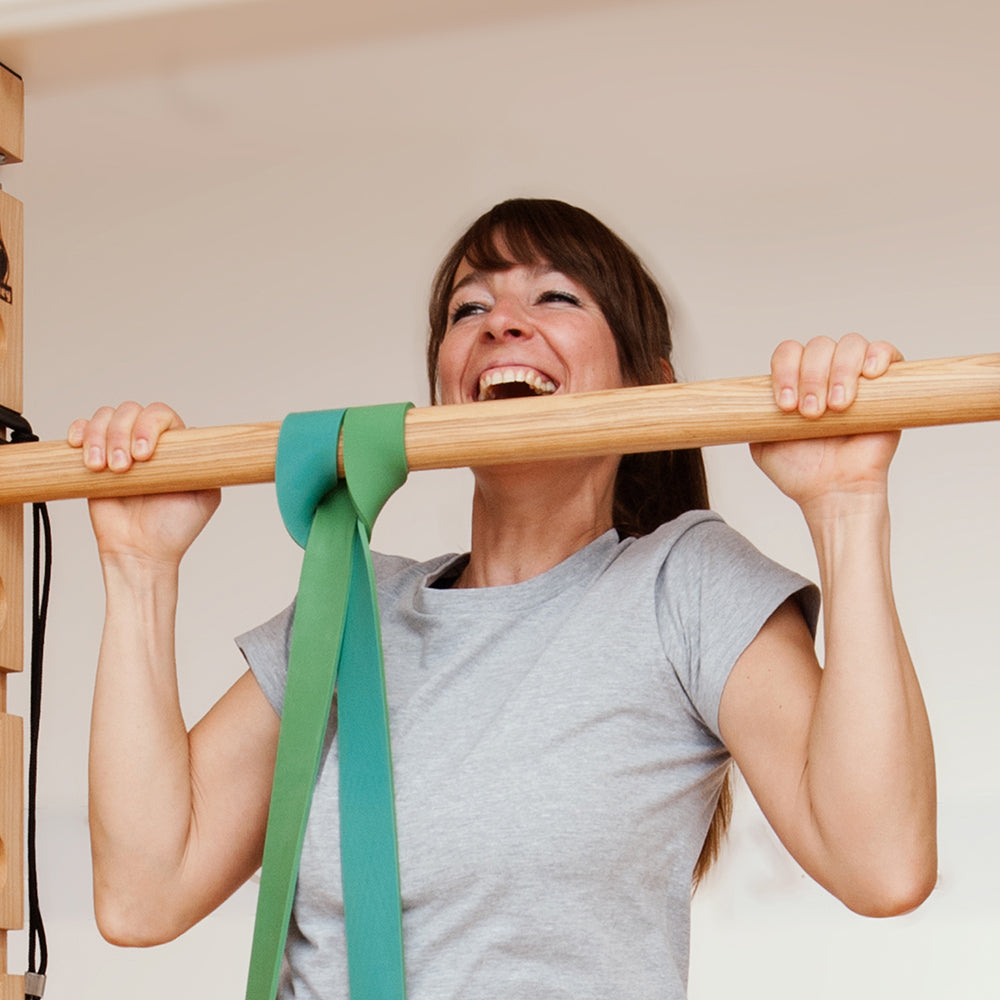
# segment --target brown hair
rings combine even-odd
[[[543,199],[511,199],[497,205],[474,222],[443,259],[434,279],[429,307],[430,336],[426,355],[432,402],[436,401],[438,355],[448,324],[448,308],[456,272],[464,259],[476,270],[499,271],[520,264],[545,263],[583,285],[598,304],[614,336],[625,384],[640,385],[673,381],[670,359],[672,343],[668,310],[663,292],[633,250],[617,235],[590,213],[560,201]],[[623,456],[615,481],[613,517],[615,526],[621,535],[641,537],[686,511],[709,508],[706,477],[700,449],[691,449]],[[696,886],[714,860],[723,840],[731,809],[730,778],[727,770],[716,811],[692,877]]]

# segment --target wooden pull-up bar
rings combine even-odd
[[[410,409],[405,422],[405,449],[410,470],[502,464],[525,461],[824,436],[1000,419],[1000,353],[960,358],[897,363],[882,378],[860,384],[857,401],[847,412],[811,420],[777,410],[768,376],[629,388],[581,394]],[[60,441],[0,447],[0,503],[167,492],[273,481],[280,422],[168,431],[150,462],[138,463],[126,474],[94,473],[84,468],[80,451]]]

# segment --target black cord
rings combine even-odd
[[[33,505],[33,582],[29,746],[27,830],[29,947],[28,972],[41,977],[45,977],[48,961],[47,942],[38,897],[37,860],[35,841],[36,827],[38,748],[41,708],[44,645],[51,579],[51,527],[46,505],[41,502]],[[26,992],[26,997],[41,995]]]

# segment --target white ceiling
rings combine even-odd
[[[24,77],[29,93],[45,93],[144,73],[253,58],[386,37],[617,5],[621,0],[357,0],[77,0],[0,0],[0,61]]]

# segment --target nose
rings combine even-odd
[[[518,339],[532,334],[533,326],[527,311],[515,296],[508,295],[497,298],[488,314],[484,330],[485,336],[491,340]]]

